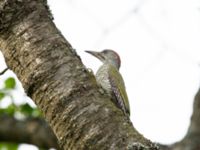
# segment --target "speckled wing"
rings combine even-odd
[[[113,93],[117,101],[117,103],[118,107],[122,109],[124,113],[129,115],[130,117],[130,108],[128,98],[126,91],[124,82],[122,77],[120,73],[117,69],[117,68],[111,65],[110,66],[109,71],[108,75],[109,73],[109,78],[112,90]]]

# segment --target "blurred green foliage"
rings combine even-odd
[[[4,83],[5,89],[14,89],[16,85],[15,79],[12,77],[10,77],[6,79]]]
[[[15,109],[16,106],[13,104],[9,104],[11,105],[7,105],[9,106],[5,108],[0,108],[0,114],[6,114],[11,116],[15,116],[14,115],[16,111],[15,112],[16,107]]]
[[[0,100],[4,98],[5,97],[5,93],[1,92],[0,93]]]
[[[41,112],[36,108],[31,107],[28,103],[26,103],[19,106],[19,112],[20,112],[26,116],[40,117],[41,116]]]
[[[14,143],[0,142],[0,150],[17,150],[19,145]]]
[[[9,95],[10,91],[15,89],[16,85],[15,79],[12,77],[7,78],[4,82],[4,85],[2,89],[0,89],[0,100],[2,100],[5,96]]]
[[[27,103],[26,102],[20,105],[16,105],[15,102],[15,98],[12,94],[12,91],[15,90],[16,90],[16,82],[14,78],[13,77],[9,77],[4,81],[3,86],[0,90],[0,115],[6,114],[7,115],[13,116],[21,114],[20,115],[20,117],[41,117],[41,115],[40,111],[36,108],[32,107]],[[18,150],[18,148],[20,144],[19,143],[1,142],[0,140],[0,150]],[[10,104],[5,108],[1,107],[1,103],[4,101],[8,100],[8,99],[5,98],[8,97],[11,99],[11,103],[9,102]]]
[[[19,114],[19,113],[25,117],[31,116],[34,117],[40,117],[41,115],[40,111],[36,108],[31,107],[28,103],[20,104],[22,105],[17,105],[15,104],[14,99],[12,95],[12,91],[15,90],[16,86],[16,82],[14,78],[13,77],[9,77],[4,81],[4,85],[3,86],[0,90],[0,102],[7,99],[3,99],[6,97],[10,97],[12,99],[12,103],[7,106],[9,107],[3,108],[2,108],[0,104],[0,114],[5,114],[13,116],[17,113]]]

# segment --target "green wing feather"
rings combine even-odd
[[[122,77],[120,73],[117,69],[117,68],[111,65],[110,64],[109,73],[109,78],[111,86],[113,93],[117,100],[117,105],[122,109],[124,113],[129,115],[130,117],[130,108],[128,98],[126,91],[124,82]]]

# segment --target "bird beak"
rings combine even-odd
[[[102,61],[105,60],[105,59],[102,54],[101,52],[92,51],[88,50],[84,51],[94,56],[100,60]]]

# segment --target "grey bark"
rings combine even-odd
[[[110,97],[103,92],[101,88],[97,86],[96,81],[93,74],[89,72],[85,66],[81,62],[80,58],[72,47],[61,34],[52,21],[52,17],[44,0],[0,0],[0,48],[5,58],[7,64],[10,69],[14,71],[21,82],[28,96],[30,96],[42,112],[45,118],[53,130],[59,142],[59,146],[65,150],[90,149],[98,150],[105,149],[121,150],[126,149],[132,150],[139,149],[158,149],[155,145],[138,133],[131,123],[115,105],[111,102]]]

